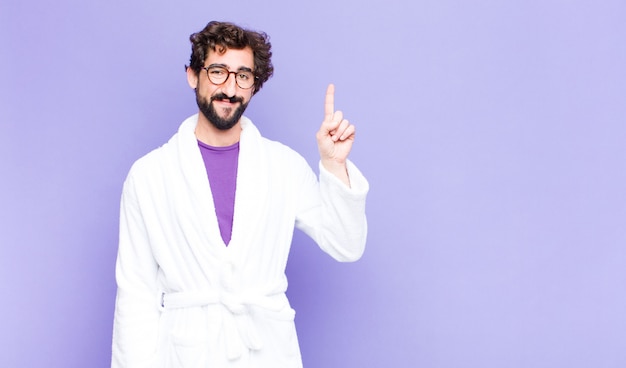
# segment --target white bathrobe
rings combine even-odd
[[[198,120],[195,114],[183,122],[178,131],[166,144],[138,160],[132,167],[124,184],[121,205],[119,246],[116,273],[118,288],[115,313],[111,367],[137,368],[182,367],[220,367],[289,368],[302,366],[294,322],[295,313],[286,298],[287,280],[284,272],[295,226],[313,238],[323,250],[339,261],[356,261],[364,251],[367,229],[364,205],[369,183],[350,161],[347,166],[352,188],[347,187],[320,165],[320,182],[304,159],[285,145],[263,138],[249,119],[243,117],[231,243],[227,247],[221,238],[209,182],[194,132]]]

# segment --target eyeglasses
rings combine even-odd
[[[207,67],[204,67],[201,69],[206,70],[208,78],[210,82],[216,85],[220,85],[226,82],[230,76],[230,74],[234,74],[236,83],[240,88],[245,89],[249,89],[253,87],[255,83],[256,78],[253,72],[247,70],[231,71],[224,67],[220,66],[211,66]]]

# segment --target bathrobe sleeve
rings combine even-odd
[[[301,196],[302,200],[296,220],[296,226],[314,239],[321,249],[338,261],[349,262],[358,260],[364,252],[367,234],[367,223],[365,211],[366,198],[369,188],[369,184],[361,172],[351,161],[347,161],[347,167],[351,185],[349,187],[327,170],[319,162],[319,181],[311,171],[311,175],[305,175],[302,186],[304,192]]]
[[[158,267],[151,250],[149,239],[137,196],[138,189],[131,175],[125,182],[121,201],[119,245],[116,267],[116,277],[118,288],[116,301],[112,350],[112,368],[125,368],[154,367],[158,365],[154,362],[157,343],[160,311],[158,307],[157,278]]]

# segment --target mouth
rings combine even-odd
[[[224,108],[229,108],[234,107],[234,105],[238,102],[234,102],[230,100],[226,99],[224,100],[220,99],[216,99],[212,101],[215,103],[216,107],[219,106],[223,107]]]
[[[238,103],[236,102],[242,103],[243,101],[244,100],[240,97],[236,96],[229,97],[223,94],[219,94],[211,97],[211,101],[214,101],[222,103],[231,104]]]

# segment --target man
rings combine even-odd
[[[284,272],[295,226],[313,238],[323,250],[339,261],[356,261],[363,254],[366,237],[365,199],[369,187],[366,179],[347,158],[354,140],[355,129],[334,106],[334,86],[329,84],[325,101],[325,117],[317,136],[320,155],[319,181],[304,159],[290,148],[262,137],[254,124],[242,114],[251,98],[272,75],[271,47],[266,34],[245,30],[231,23],[210,22],[201,32],[191,35],[192,53],[187,78],[196,95],[199,113],[186,119],[169,142],[138,160],[132,167],[124,184],[121,204],[119,249],[116,270],[118,289],[115,312],[112,367],[302,367],[294,322],[294,312],[285,295],[287,281]]]

